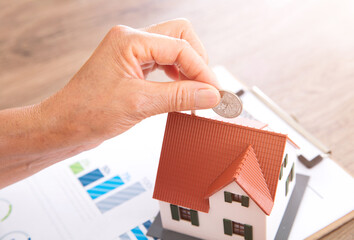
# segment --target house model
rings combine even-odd
[[[167,121],[153,197],[159,201],[162,224],[163,228],[194,237],[204,239],[274,239],[295,184],[295,174],[294,166],[297,146],[285,135],[264,129],[265,124],[247,124],[253,126],[246,126],[179,113],[169,113]]]

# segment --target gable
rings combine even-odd
[[[208,187],[207,192],[205,198],[208,198],[229,184],[233,181],[237,183],[248,196],[261,208],[263,212],[269,215],[272,209],[274,202],[271,197],[269,190],[255,154],[253,149],[250,144],[241,155],[235,160],[231,164],[223,173],[219,175],[215,181]]]

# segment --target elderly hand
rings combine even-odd
[[[91,137],[99,137],[104,139],[115,136],[123,132],[145,118],[161,113],[174,111],[211,108],[218,103],[220,97],[216,88],[217,84],[215,77],[211,70],[207,65],[207,55],[200,41],[194,32],[189,22],[185,20],[174,20],[138,30],[123,26],[117,26],[112,28],[90,58],[64,89],[45,103],[45,109],[53,108],[54,112],[50,111],[50,115],[64,116],[72,122],[85,127]],[[189,80],[166,83],[151,82],[145,80],[147,74],[157,68],[162,68],[173,80],[178,80],[180,76]]]
[[[7,123],[0,127],[0,187],[30,175],[56,162],[98,145],[103,141],[127,130],[143,119],[156,114],[173,111],[201,109],[214,107],[220,99],[216,78],[207,64],[207,55],[200,41],[187,20],[177,19],[138,30],[123,26],[116,26],[111,29],[86,63],[64,88],[53,96],[41,103],[33,106],[22,108],[5,110],[0,112],[0,121]],[[155,82],[145,80],[147,74],[157,68],[163,69],[167,75],[177,81],[165,83]]]

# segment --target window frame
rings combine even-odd
[[[241,203],[241,206],[248,207],[249,207],[249,197],[244,195],[232,193],[227,191],[224,191],[224,201],[230,203],[234,202],[238,202]]]
[[[185,208],[181,207],[179,207],[179,215],[181,220],[183,220],[191,222],[191,214],[190,209]]]
[[[191,224],[195,226],[199,226],[199,218],[198,211],[182,207],[176,205],[170,204],[170,207],[172,219],[178,221],[182,220],[186,221],[191,222]]]
[[[245,235],[244,230],[244,224],[239,223],[234,221],[232,221],[232,230],[233,234],[234,234],[238,235],[243,236]]]
[[[230,236],[231,236],[234,234],[245,237],[243,238],[246,240],[253,240],[253,229],[252,225],[244,224],[239,223],[228,219],[223,218],[223,224],[224,234]],[[240,230],[242,225],[243,227],[243,235],[241,230],[238,234],[238,231],[233,231],[235,230],[234,227],[236,224],[241,227],[239,228]],[[239,234],[240,233],[242,234]]]

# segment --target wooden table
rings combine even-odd
[[[261,89],[285,110],[297,119],[304,127],[332,150],[334,159],[353,176],[354,170],[354,93],[354,2],[350,0],[332,1],[328,0],[248,1],[206,1],[202,0],[192,1],[185,0],[173,1],[142,0],[126,1],[109,0],[103,1],[82,1],[54,0],[46,1],[6,0],[0,2],[0,109],[33,104],[49,96],[65,85],[90,55],[108,30],[116,24],[123,24],[135,27],[141,27],[161,21],[179,17],[185,17],[190,19],[208,51],[211,65],[225,65],[235,76],[249,85],[256,85]],[[322,239],[352,239],[354,232],[354,221],[352,220]]]

